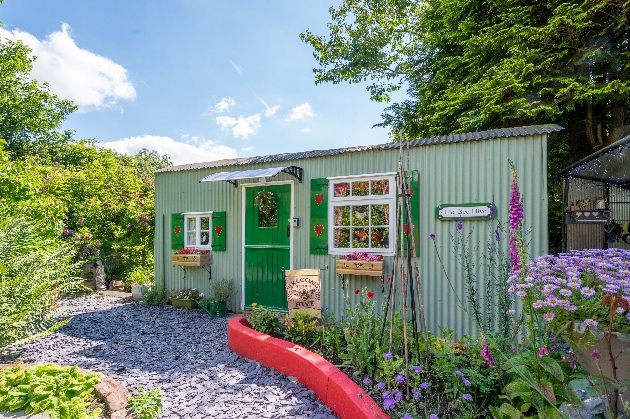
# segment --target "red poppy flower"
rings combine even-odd
[[[354,293],[356,295],[360,293],[360,290],[358,289],[356,289]]]
[[[373,293],[375,292],[369,291],[367,293],[367,297],[369,298],[373,298],[375,294]]]

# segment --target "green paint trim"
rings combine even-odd
[[[250,249],[290,249],[290,246],[282,245],[246,245],[243,247]]]
[[[476,217],[459,217],[455,216],[451,217],[445,217],[440,215],[439,211],[444,208],[457,207],[472,207],[485,206],[489,208],[494,204],[487,202],[482,202],[478,203],[469,203],[447,204],[442,204],[436,207],[435,212],[435,217],[440,220],[445,221],[456,221],[460,219],[465,220],[480,220],[478,221],[488,220],[495,217],[496,211],[497,213],[496,205],[494,205],[494,212],[492,215]]]

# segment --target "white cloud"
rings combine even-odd
[[[229,112],[230,108],[234,106],[236,103],[236,101],[230,97],[226,98],[222,98],[220,102],[217,103],[213,106],[208,108],[208,111],[202,115],[210,115],[214,113],[218,113]]]
[[[253,151],[254,147],[253,146],[249,146],[247,147],[241,148],[241,151],[248,152]]]
[[[314,116],[313,110],[312,109],[310,105],[306,102],[305,103],[294,108],[292,108],[290,117],[288,118],[291,120],[300,120],[305,119],[305,118]]]
[[[307,128],[303,128],[301,131],[306,133],[310,132],[310,128],[306,127]]]
[[[48,82],[52,92],[58,94],[61,98],[73,100],[79,107],[79,112],[86,112],[97,109],[117,107],[119,100],[135,100],[136,92],[132,84],[128,79],[128,71],[120,65],[107,58],[78,47],[70,35],[70,26],[64,23],[61,30],[50,34],[43,40],[39,40],[31,34],[18,29],[11,31],[0,28],[0,38],[8,38],[12,40],[20,40],[30,47],[33,55],[37,57],[30,76],[40,82]]]
[[[235,138],[242,137],[247,139],[250,134],[255,134],[260,127],[261,114],[256,114],[246,117],[240,116],[236,118],[224,116],[216,117],[216,123],[220,125],[222,130],[229,129],[231,126],[233,137]]]
[[[144,135],[136,137],[130,137],[120,140],[99,144],[106,148],[112,149],[123,154],[133,154],[143,148],[156,151],[161,154],[167,154],[170,158],[174,165],[205,162],[238,157],[235,149],[222,145],[216,145],[211,141],[203,141],[197,146],[175,141],[169,137],[149,135]]]
[[[239,75],[242,75],[244,70],[243,71],[243,67],[237,65],[233,62],[230,59],[230,64],[232,65]]]

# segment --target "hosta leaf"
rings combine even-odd
[[[521,412],[511,405],[505,403],[500,406],[500,411],[506,415],[511,419],[521,419],[522,415],[521,416]]]
[[[512,400],[517,397],[521,397],[522,398],[531,396],[531,387],[525,382],[521,380],[517,380],[507,384],[504,391],[511,401]]]

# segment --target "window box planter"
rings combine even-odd
[[[180,308],[193,309],[197,308],[197,302],[194,300],[186,299],[182,299],[170,298],[171,302],[174,308],[175,307]]]
[[[211,252],[206,254],[176,254],[172,255],[172,266],[190,266],[195,267],[210,266],[212,263],[212,256]]]
[[[352,260],[336,260],[335,266],[337,274],[364,275],[362,276],[374,276],[379,277],[383,276],[383,261],[374,261]]]

